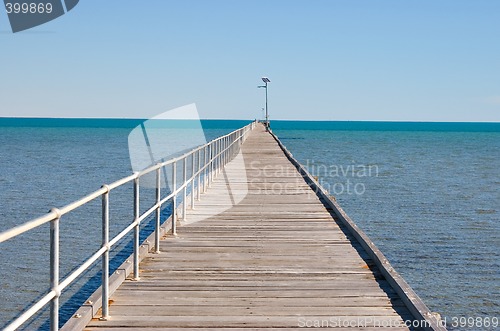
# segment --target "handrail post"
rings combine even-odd
[[[183,158],[183,184],[181,185],[184,185],[183,192],[183,197],[182,206],[183,204],[182,213],[182,218],[184,221],[188,218],[186,216],[187,208],[187,156]]]
[[[237,151],[239,147],[239,133],[235,133],[234,135],[232,148],[231,153],[231,159],[233,158]]]
[[[235,137],[234,133],[231,137],[230,141],[230,145],[228,151],[228,156],[229,160],[232,160],[232,154],[233,156],[232,152],[234,151],[235,143],[234,145],[235,141]]]
[[[237,135],[233,133],[231,139],[230,143],[231,145],[229,149],[229,159],[232,160],[233,158],[233,151],[234,153],[237,137],[236,139]]]
[[[109,242],[109,188],[106,184],[102,186],[107,190],[102,196],[102,247],[105,247],[106,249],[102,256],[102,311],[101,320],[107,320],[109,316],[109,253],[110,247],[108,246]]]
[[[223,137],[221,144],[222,144],[221,151],[221,169],[222,171],[225,165],[226,157],[226,149],[227,137],[225,137],[224,139]]]
[[[194,151],[191,156],[192,157],[191,172],[191,209],[194,209],[195,189],[195,157],[196,153]]]
[[[159,167],[156,171],[156,202],[157,206],[156,211],[156,217],[155,238],[155,253],[160,253],[160,237],[161,215],[161,203],[160,205],[161,197],[161,167]]]
[[[213,165],[212,170],[213,168],[211,179],[211,180],[213,183],[217,174],[217,159],[218,141],[215,141],[213,144],[212,163]]]
[[[216,156],[216,142],[213,142],[210,147],[211,149],[211,165],[210,180],[209,189],[212,185],[212,181],[213,182],[215,178],[215,174]]]
[[[225,138],[222,138],[220,141],[220,159],[219,172],[220,174],[224,165],[224,154]]]
[[[222,171],[226,163],[226,149],[228,138],[229,137],[225,137],[223,140],[222,145],[222,163],[221,165]]]
[[[50,331],[57,331],[59,327],[59,299],[60,295],[59,284],[59,255],[60,251],[59,244],[59,234],[60,214],[58,209],[51,209],[56,212],[59,216],[50,222],[50,284],[51,288],[55,293],[55,297],[51,300],[50,311]]]
[[[209,170],[209,177],[208,186],[210,189],[212,183],[214,179],[213,177],[214,165],[214,154],[215,156],[214,149],[214,142],[211,142],[209,146],[210,147],[210,151]]]
[[[226,165],[228,162],[228,150],[230,145],[231,137],[232,136],[230,136],[225,139],[226,141],[224,152],[224,156],[225,160],[224,164]]]
[[[216,142],[215,155],[215,177],[217,177],[219,173],[219,169],[220,163],[219,164],[220,158],[220,140],[219,138]]]
[[[202,166],[201,159],[201,149],[199,149],[198,152],[198,158],[197,156],[198,162],[198,166],[197,170],[198,174],[197,179],[197,200],[200,201],[201,197],[201,164]]]
[[[236,139],[237,140],[237,144],[235,144],[235,150],[234,154],[238,154],[237,153],[239,150],[242,143],[241,140],[241,136],[242,138],[243,134],[242,132],[238,132]]]
[[[171,227],[172,231],[172,235],[176,236],[176,225],[177,219],[176,200],[177,194],[176,189],[177,165],[175,160],[172,164],[172,190],[173,194],[172,201],[172,212],[171,219],[172,223]]]
[[[223,139],[219,139],[218,141],[217,152],[217,175],[219,175],[221,171],[222,153],[222,145]]]
[[[219,173],[221,173],[223,169],[224,165],[224,159],[225,141],[226,140],[224,137],[222,140],[221,138],[220,155],[220,168]]]
[[[139,259],[140,237],[140,222],[137,223],[134,229],[134,247],[133,270],[134,280],[139,280]],[[136,222],[139,218],[140,211],[139,204],[140,199],[139,192],[139,177],[134,179],[134,218]]]
[[[204,170],[203,187],[203,191],[205,194],[207,190],[208,176],[208,169],[209,171],[208,164],[208,145],[206,145],[204,149]]]
[[[226,142],[227,138],[226,137],[222,139],[221,140],[221,170],[221,172],[224,166],[225,160],[225,150]]]

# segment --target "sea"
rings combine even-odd
[[[500,316],[500,123],[355,122],[272,121],[271,128],[295,157],[312,173],[386,256],[393,265],[433,312],[438,312],[450,330],[494,330]],[[143,122],[135,119],[78,119],[0,118],[0,233],[46,213],[51,208],[64,206],[108,184],[132,173],[128,136]],[[49,228],[48,224],[0,244],[0,327],[4,326],[49,289]],[[100,201],[96,200],[61,219],[61,278],[67,275],[99,248],[101,241]],[[64,291],[61,298],[61,325],[73,315],[75,311],[99,285],[100,276],[98,263],[75,283]],[[116,235],[133,219],[133,191],[131,185],[126,185],[110,194],[111,236]],[[207,141],[246,125],[250,121],[228,120],[201,120],[203,132]],[[115,268],[131,254],[131,239],[129,235],[113,250],[111,268]],[[27,330],[48,330],[48,308],[20,328]],[[141,196],[141,211],[147,210],[154,200],[154,192],[145,191]],[[140,235],[144,239],[153,229],[152,222],[145,221]],[[165,207],[163,219],[171,212]]]

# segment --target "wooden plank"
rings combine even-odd
[[[361,314],[365,314],[369,316],[399,316],[389,305],[384,308],[371,306],[371,307],[360,306],[350,307],[321,307],[299,306],[292,307],[272,306],[255,306],[251,305],[245,306],[228,306],[220,307],[216,312],[212,306],[180,305],[171,305],[167,306],[159,305],[142,305],[138,303],[135,305],[134,316],[186,316],[190,315],[201,316],[213,316],[215,311],[218,316],[241,316],[245,315],[260,316],[302,316],[306,315],[327,316],[337,315],[346,316],[358,316]],[[113,310],[116,315],[122,315],[128,313],[130,307],[126,306],[114,305]]]
[[[398,298],[376,297],[364,296],[362,297],[321,298],[318,298],[312,301],[308,298],[192,298],[178,297],[174,300],[167,298],[148,298],[147,302],[142,302],[142,305],[159,306],[186,306],[235,307],[257,306],[262,307],[323,307],[335,309],[339,307],[390,307],[395,308],[404,307],[403,302]],[[118,300],[118,301],[113,300],[113,306],[129,306],[133,307],[138,304],[133,301]]]

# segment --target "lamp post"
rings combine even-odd
[[[258,86],[258,88],[265,88],[265,125],[267,132],[269,129],[269,122],[268,103],[268,95],[267,91],[268,83],[270,82],[269,78],[265,77],[263,77],[261,78],[265,85]]]

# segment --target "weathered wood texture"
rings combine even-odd
[[[305,182],[272,137],[258,125],[242,147],[244,163],[231,162],[196,204],[195,209],[188,212],[186,221],[178,229],[178,237],[167,236],[161,241],[161,254],[151,254],[141,262],[141,279],[137,281],[127,280],[112,296],[109,321],[100,321],[96,318],[87,326],[86,330],[116,330],[123,327],[141,330],[258,330],[270,328],[281,330],[321,326],[342,329],[381,330],[380,326],[400,326],[395,329],[407,329],[402,322],[412,318],[396,293],[384,279],[360,244],[344,230]],[[241,178],[231,182],[230,194],[247,193],[241,202],[233,206],[230,199],[221,199],[227,192],[228,173],[230,178]]]

